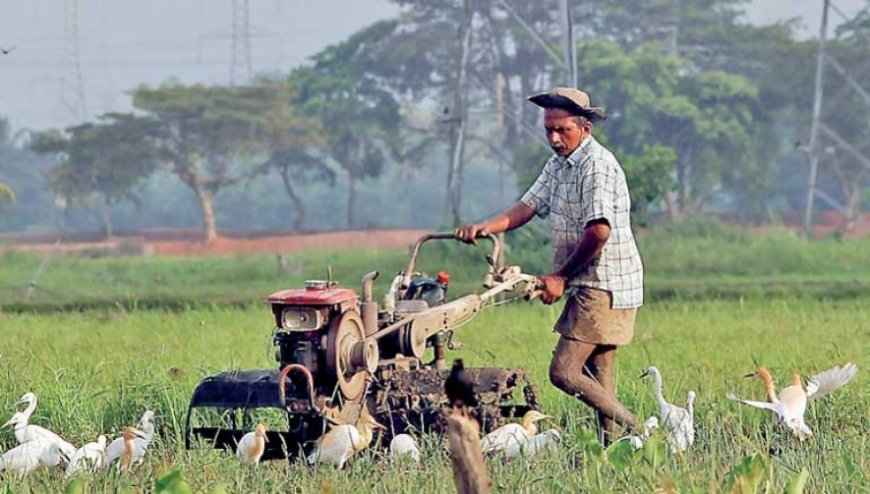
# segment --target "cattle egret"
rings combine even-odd
[[[127,427],[123,430],[122,437],[124,448],[119,460],[119,469],[123,472],[130,472],[135,465],[135,439],[140,438],[145,439],[145,434],[134,427]]]
[[[392,438],[389,447],[390,453],[390,457],[396,460],[403,459],[410,459],[415,463],[419,463],[420,459],[420,451],[416,440],[411,436],[407,434],[399,434]]]
[[[105,462],[105,455],[107,439],[105,435],[100,435],[96,442],[87,443],[78,450],[70,459],[65,474],[66,477],[72,477],[81,470],[86,470],[92,473],[103,466]]]
[[[348,424],[335,425],[332,429],[319,439],[316,448],[307,458],[308,464],[325,463],[330,464],[340,469],[344,467],[347,461],[353,454],[366,448],[371,442],[374,429],[387,429],[380,424],[364,409],[356,425]]]
[[[154,412],[150,410],[146,410],[137,425],[136,429],[142,432],[142,437],[135,437],[132,462],[134,466],[138,465],[142,463],[148,447],[154,434],[155,428],[153,422]],[[112,441],[106,449],[106,460],[102,466],[107,469],[111,464],[120,459],[124,452],[124,440],[122,436]]]
[[[686,409],[669,403],[664,398],[662,388],[662,377],[657,367],[651,366],[641,374],[641,378],[651,375],[654,377],[656,398],[659,405],[664,427],[668,435],[669,444],[672,452],[677,451],[682,452],[687,450],[694,443],[694,426],[693,413]],[[693,408],[695,392],[689,391],[689,407]]]
[[[726,396],[730,399],[751,406],[771,411],[778,422],[782,423],[802,441],[813,434],[804,421],[804,416],[808,399],[816,399],[848,383],[857,373],[857,366],[850,362],[842,366],[835,367],[819,373],[810,378],[804,391],[800,375],[794,372],[790,385],[782,389],[777,396],[769,371],[763,367],[758,368],[755,372],[747,375],[747,377],[757,377],[763,381],[765,386],[768,402],[762,402],[742,399],[730,393]]]
[[[35,394],[29,393],[26,395],[33,395],[33,400],[24,412],[17,412],[5,423],[0,427],[4,427],[14,425],[15,436],[19,444],[35,441],[45,444],[52,442],[57,443],[64,457],[69,458],[77,451],[76,447],[53,432],[45,428],[39,426],[28,424],[29,418],[36,406]]]
[[[16,472],[18,479],[22,479],[34,470],[44,466],[53,467],[59,464],[63,455],[58,443],[52,442],[29,441],[9,450],[0,457],[0,470],[8,470]]]
[[[491,454],[499,452],[515,445],[519,445],[538,432],[536,422],[550,417],[535,410],[530,410],[523,416],[522,423],[511,423],[498,428],[485,436],[481,444],[483,454]]]
[[[505,457],[512,458],[519,456],[530,457],[546,450],[555,450],[561,440],[561,433],[556,429],[549,429],[541,433],[532,436],[521,442],[512,442],[503,450]]]
[[[236,456],[242,463],[258,464],[265,450],[265,444],[268,440],[266,436],[266,426],[261,423],[256,426],[254,431],[246,433],[239,442],[236,451]]]

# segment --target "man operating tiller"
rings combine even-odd
[[[596,411],[602,440],[606,444],[619,437],[622,425],[640,433],[643,425],[617,400],[612,372],[618,347],[629,343],[633,336],[636,311],[643,304],[643,268],[630,225],[630,201],[624,173],[616,158],[592,136],[594,123],[605,118],[604,109],[591,106],[588,94],[576,88],[558,87],[549,92],[533,96],[528,100],[544,109],[544,126],[549,144],[554,153],[547,161],[540,175],[519,201],[495,217],[480,223],[458,227],[454,233],[459,240],[471,243],[481,234],[495,234],[515,229],[527,223],[535,215],[550,218],[554,263],[554,271],[539,278],[543,289],[541,300],[550,305],[566,295],[567,301],[554,328],[560,335],[550,366],[550,380],[559,389],[578,398]]]

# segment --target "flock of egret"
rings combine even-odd
[[[125,428],[121,437],[109,444],[105,435],[100,435],[97,440],[78,448],[55,433],[43,427],[28,423],[37,406],[37,397],[33,392],[27,392],[15,404],[28,404],[23,411],[14,413],[2,427],[14,426],[14,433],[19,445],[5,452],[0,458],[0,470],[13,471],[20,479],[37,469],[43,467],[55,467],[63,461],[67,464],[66,476],[71,477],[82,471],[94,471],[107,468],[117,462],[121,471],[127,471],[142,461],[154,433],[153,412],[148,410],[144,413],[137,426]]]
[[[20,479],[41,467],[54,467],[62,462],[66,463],[66,476],[106,469],[117,462],[120,472],[126,472],[142,462],[154,433],[153,412],[149,410],[144,413],[136,427],[126,427],[121,436],[109,443],[106,435],[100,435],[96,441],[77,448],[54,432],[28,422],[37,405],[36,395],[28,391],[16,404],[28,404],[23,411],[14,413],[2,427],[14,426],[14,433],[19,445],[0,455],[0,470],[14,471]],[[746,377],[758,377],[764,384],[766,401],[745,400],[728,393],[728,398],[753,407],[771,411],[775,422],[784,426],[802,441],[812,434],[804,419],[808,400],[818,398],[848,383],[857,374],[857,366],[851,362],[816,374],[809,379],[805,389],[799,374],[793,374],[791,384],[777,392],[770,372],[762,366]],[[508,458],[532,456],[542,451],[556,448],[562,437],[557,428],[538,433],[537,422],[551,417],[534,410],[525,414],[520,423],[507,424],[485,435],[480,442],[482,454],[490,456],[498,455]],[[661,420],[652,415],[646,422],[643,436],[628,436],[633,448],[640,448],[650,432],[662,424],[671,452],[685,452],[695,441],[694,407],[695,391],[688,391],[686,408],[668,402],[664,399],[662,376],[657,367],[648,367],[640,377],[653,376],[656,401],[660,409]],[[386,429],[365,409],[355,424],[332,422],[332,427],[318,441],[314,450],[306,459],[309,465],[326,464],[342,469],[353,455],[369,447],[376,429]],[[254,430],[244,435],[237,445],[236,456],[241,463],[258,464],[265,450],[266,427],[259,423]],[[391,457],[420,462],[420,450],[415,438],[407,434],[398,434],[392,440],[388,449]]]

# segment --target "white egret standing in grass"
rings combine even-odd
[[[66,477],[72,477],[81,470],[86,470],[92,473],[101,468],[105,463],[105,458],[107,439],[105,435],[100,435],[96,442],[87,443],[80,448],[70,459],[65,474]]]
[[[122,436],[124,448],[123,452],[119,460],[119,468],[121,472],[130,472],[136,464],[135,461],[135,441],[138,437],[144,439],[144,433],[133,427],[125,427]]]
[[[417,442],[414,437],[408,434],[399,434],[394,436],[389,445],[390,457],[395,460],[410,459],[415,463],[419,463],[421,455]]]
[[[150,410],[146,410],[135,429],[142,433],[142,437],[135,437],[132,462],[134,466],[142,463],[155,431],[153,422],[154,412]],[[114,462],[119,460],[123,454],[125,449],[124,440],[123,436],[117,438],[110,443],[106,449],[106,460],[103,466],[107,468]]]
[[[667,433],[671,450],[682,452],[687,450],[694,443],[694,426],[693,413],[686,409],[667,402],[664,397],[662,389],[663,385],[660,371],[655,366],[651,366],[641,374],[641,378],[651,375],[654,377],[655,392],[665,429]],[[695,392],[689,391],[689,405],[692,410]]]
[[[315,449],[307,458],[307,462],[311,465],[322,463],[330,464],[340,469],[344,467],[349,458],[353,456],[356,452],[361,451],[369,446],[372,440],[374,429],[387,429],[379,423],[364,409],[356,424],[342,424],[336,425],[319,439]]]
[[[511,423],[500,427],[491,432],[484,437],[481,444],[483,454],[492,454],[500,452],[514,445],[520,445],[530,437],[534,436],[538,431],[536,423],[542,419],[552,418],[535,410],[530,410],[523,417],[521,423]]]
[[[842,366],[835,367],[819,373],[811,377],[805,391],[799,373],[793,373],[791,384],[780,391],[777,396],[769,371],[763,367],[758,368],[754,373],[749,374],[745,377],[757,377],[764,382],[767,395],[768,402],[745,400],[738,397],[731,393],[726,396],[730,399],[754,407],[771,411],[778,422],[782,423],[795,435],[802,441],[813,434],[803,419],[808,399],[816,399],[848,383],[857,373],[857,366],[850,362]]]
[[[64,457],[69,458],[73,456],[77,450],[75,446],[55,433],[45,428],[35,425],[29,424],[30,417],[36,409],[37,403],[36,395],[31,392],[27,392],[19,399],[17,403],[26,403],[28,405],[24,411],[14,413],[12,417],[0,427],[5,427],[10,425],[14,425],[15,436],[20,445],[32,441],[39,441],[43,443],[52,442],[57,443]]]
[[[261,423],[256,426],[254,431],[246,433],[240,440],[237,446],[236,452],[236,456],[242,463],[258,464],[265,450],[265,444],[268,440],[266,436],[266,426]]]
[[[513,441],[504,449],[503,453],[506,458],[513,458],[518,456],[529,457],[533,456],[545,450],[555,450],[561,440],[561,433],[556,429],[549,429],[541,433],[532,436],[521,442]]]
[[[63,456],[60,446],[55,442],[51,442],[29,441],[5,452],[0,458],[0,470],[10,470],[16,472],[18,479],[22,479],[34,470],[44,466],[53,467],[59,464]]]

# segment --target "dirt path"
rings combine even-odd
[[[220,237],[213,244],[205,245],[196,239],[164,240],[150,239],[144,236],[116,237],[105,241],[93,242],[58,243],[54,242],[20,242],[0,244],[0,253],[4,250],[18,250],[41,253],[70,253],[106,250],[130,255],[195,256],[228,256],[245,253],[281,253],[309,250],[357,249],[378,249],[405,248],[422,235],[431,230],[405,229],[395,230],[370,230],[316,233],[299,235],[276,235],[253,238],[231,237]]]

